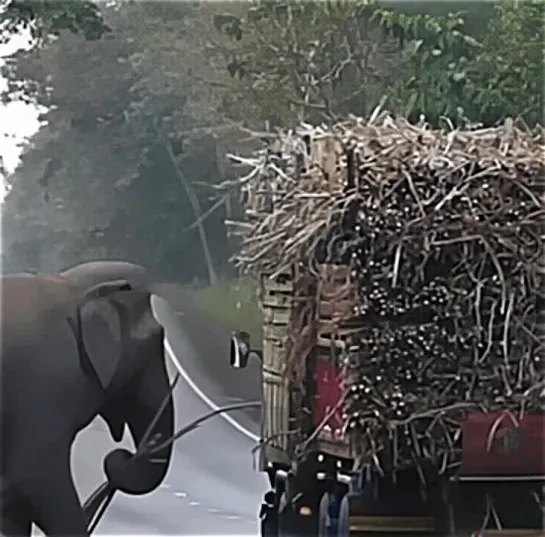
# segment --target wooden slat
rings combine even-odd
[[[266,417],[264,425],[264,432],[265,438],[274,437],[270,442],[271,446],[287,451],[288,440],[286,436],[279,433],[286,433],[288,429],[289,419],[288,412],[289,408],[286,398],[288,392],[285,379],[279,378],[272,378],[269,375],[269,379],[264,379],[263,397],[266,402]]]
[[[263,433],[265,438],[272,436],[276,438],[263,450],[268,459],[276,462],[285,461],[290,441],[286,436],[277,436],[290,430],[290,416],[297,410],[290,408],[290,394],[288,380],[283,376],[286,365],[286,347],[294,309],[296,302],[294,290],[303,280],[294,273],[283,275],[278,279],[272,280],[266,276],[261,279],[260,298],[264,324],[263,331],[263,395],[265,402]],[[343,327],[342,321],[353,315],[353,301],[356,291],[349,283],[349,267],[330,265],[321,265],[320,270],[322,278],[318,288],[321,298],[319,307],[320,327],[320,339],[315,342],[320,352],[330,354],[332,346],[342,348],[344,344],[341,340],[351,332]],[[350,444],[324,431],[316,438],[316,445],[323,452],[338,456],[350,456]]]
[[[280,308],[276,309],[272,308],[263,308],[263,322],[266,324],[271,324],[286,325],[290,322],[291,312],[288,308]]]
[[[339,164],[339,159],[343,152],[343,148],[341,142],[333,136],[328,134],[318,139],[313,139],[310,148],[310,156],[304,155],[305,165],[309,168],[315,166],[324,174],[330,192],[336,191],[342,188],[344,183],[344,171]]]
[[[263,382],[266,384],[271,384],[280,386],[283,382],[283,378],[282,374],[274,370],[272,370],[268,367],[263,367],[262,373],[263,377]]]
[[[291,305],[293,301],[291,296],[280,294],[269,296],[262,301],[262,309],[269,308],[280,308],[291,309]]]
[[[289,274],[274,280],[267,277],[262,277],[261,294],[261,306],[264,324],[263,331],[263,397],[265,405],[265,410],[263,422],[263,438],[272,439],[264,449],[264,453],[269,461],[278,462],[286,462],[287,456],[288,438],[281,433],[287,432],[289,425],[289,394],[287,382],[283,375],[286,356],[285,342],[288,335],[288,329],[293,307],[293,276]]]
[[[285,325],[279,325],[265,324],[263,327],[263,340],[270,340],[274,344],[284,344],[287,338],[287,331]]]
[[[322,300],[319,305],[319,313],[320,319],[331,319],[337,321],[342,321],[354,317],[354,309],[356,302],[351,299],[338,299],[334,300],[328,300],[326,301]]]
[[[264,340],[263,345],[263,368],[271,372],[281,375],[285,369],[285,355],[286,351],[284,346],[277,343],[271,340]]]
[[[281,274],[274,279],[272,279],[268,276],[263,276],[261,279],[261,285],[262,291],[264,295],[268,295],[276,293],[283,293],[292,294],[294,289],[294,279],[292,274],[285,273],[287,274]]]

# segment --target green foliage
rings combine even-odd
[[[195,287],[189,290],[198,307],[221,325],[231,331],[244,330],[250,333],[251,339],[255,344],[262,340],[262,317],[256,297],[254,282],[245,280],[240,280],[233,282],[223,282],[216,285],[205,287]]]
[[[255,119],[279,125],[287,125],[300,121],[320,121],[348,113],[366,114],[380,96],[380,88],[386,87],[392,82],[399,63],[393,53],[394,42],[383,38],[372,19],[373,9],[366,1],[288,2],[253,2],[241,17],[226,12],[215,18],[215,25],[231,38],[231,45],[221,49],[230,75],[240,79],[242,93],[239,98],[252,105],[252,111],[257,110]]]
[[[542,124],[545,111],[544,95],[545,39],[545,2],[541,0],[526,0],[522,1],[504,1],[496,4],[496,15],[492,20],[483,41],[482,52],[471,67],[469,83],[470,97],[474,107],[472,111],[474,117],[486,124],[493,124],[503,117],[520,117],[530,125]]]
[[[425,114],[429,122],[437,124],[444,115],[455,121],[463,114],[465,101],[464,89],[467,66],[481,48],[481,44],[474,38],[462,31],[464,20],[460,13],[451,13],[437,18],[427,14],[407,15],[390,11],[382,10],[377,13],[381,26],[387,34],[397,39],[406,61],[407,70],[404,77],[396,82],[390,94],[389,106],[412,120],[416,120],[420,114]]]
[[[467,26],[462,13],[451,13],[438,17],[422,14],[408,15],[392,12],[382,12],[382,26],[405,43],[404,52],[410,59],[410,76],[400,81],[396,86],[393,107],[413,119],[418,114],[424,114],[433,123],[437,123],[443,115],[454,121],[465,120],[491,125],[506,117],[520,117],[533,126],[543,120],[543,87],[544,1],[531,0],[522,2],[505,1],[497,4],[479,41],[462,30]]]
[[[532,124],[541,121],[543,106],[543,0],[534,0],[475,5],[467,2],[437,2],[432,9],[421,2],[410,6],[390,1],[357,1],[300,2],[289,0],[283,2],[254,1],[240,17],[229,12],[216,15],[214,26],[231,38],[231,48],[223,54],[228,72],[241,80],[247,111],[249,101],[263,113],[260,118],[284,125],[300,121],[318,121],[353,113],[366,115],[382,97],[387,97],[386,107],[413,120],[424,114],[432,124],[439,124],[443,116],[455,123],[471,121],[491,125],[506,116],[521,116]]]
[[[8,0],[3,7],[0,3],[0,42],[9,40],[12,34],[16,33],[21,29],[27,29],[31,31],[32,37],[42,42],[50,36],[58,36],[64,31],[82,35],[89,40],[100,39],[106,32],[111,31],[104,21],[100,9],[95,2],[87,0]]]

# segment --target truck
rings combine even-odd
[[[415,123],[376,108],[369,118],[351,116],[339,123],[281,130],[250,159],[241,160],[254,169],[239,179],[245,218],[231,227],[242,238],[237,265],[256,280],[263,317],[263,342],[250,342],[247,332],[235,332],[230,344],[231,366],[242,369],[251,357],[261,360],[263,405],[259,469],[268,475],[270,486],[260,509],[263,536],[436,535],[450,536],[543,535],[545,456],[545,325],[543,221],[545,160],[542,133],[517,128],[510,119],[493,128],[433,128],[422,118]]]
[[[319,323],[310,349],[297,348],[294,352],[305,353],[300,361],[307,390],[300,394],[285,371],[294,313],[297,308],[296,278],[291,270],[274,277],[263,275],[259,283],[259,299],[263,315],[263,340],[254,346],[245,331],[234,333],[230,343],[230,365],[235,368],[245,368],[249,359],[260,359],[263,397],[259,470],[267,474],[271,489],[265,494],[260,510],[262,537],[310,536],[329,537],[407,535],[476,536],[482,537],[543,536],[545,467],[545,422],[542,414],[526,414],[518,421],[508,412],[469,412],[465,418],[460,441],[460,464],[455,472],[443,472],[430,467],[424,480],[416,468],[406,467],[393,474],[372,475],[355,460],[346,432],[342,406],[344,385],[342,364],[338,360],[339,352],[352,328],[335,321],[336,331],[331,330],[332,318],[352,307],[346,295],[326,288],[319,298]],[[329,266],[331,286],[346,281],[346,267]]]

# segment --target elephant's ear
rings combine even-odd
[[[109,386],[118,368],[122,354],[122,348],[123,330],[118,308],[111,298],[114,293],[132,289],[126,281],[116,281],[98,284],[85,293],[85,297],[79,309],[80,323],[80,332],[84,350],[97,377],[104,390]]]

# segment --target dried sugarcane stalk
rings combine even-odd
[[[542,132],[521,131],[510,120],[495,128],[467,130],[434,130],[421,121],[417,126],[385,113],[375,113],[370,121],[355,117],[327,128],[303,126],[294,132],[278,133],[273,152],[265,148],[254,158],[255,173],[243,181],[242,188],[251,225],[242,229],[243,245],[235,260],[245,272],[273,272],[297,262],[316,278],[320,278],[319,264],[347,265],[359,295],[353,317],[360,327],[350,338],[346,360],[350,383],[345,409],[347,429],[360,460],[392,467],[433,462],[444,472],[459,464],[461,420],[469,410],[508,411],[518,420],[526,412],[545,411],[544,295],[545,148]],[[260,234],[275,239],[255,241]]]

